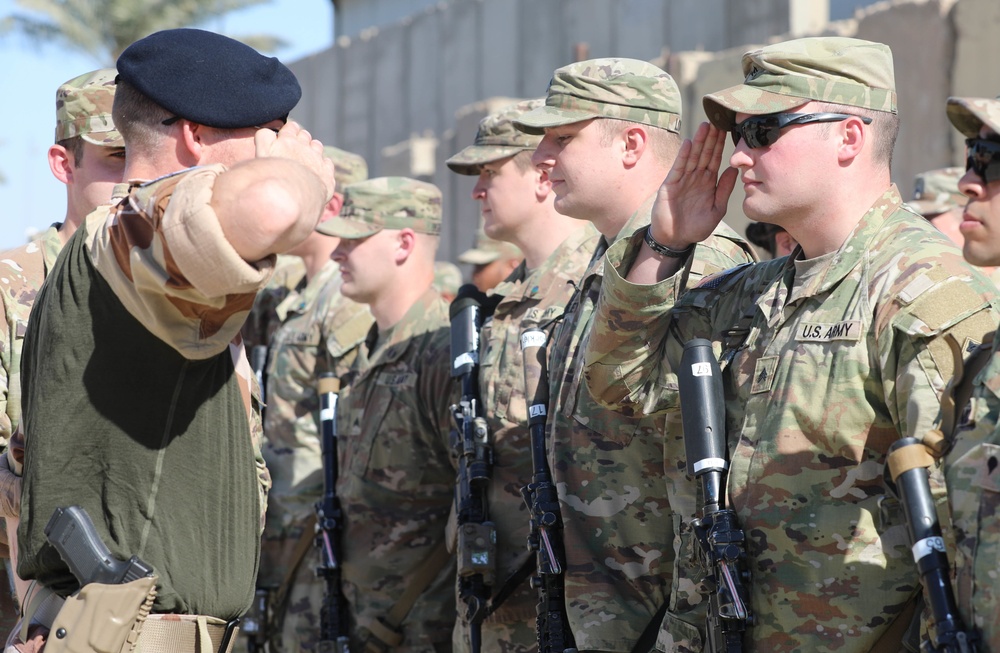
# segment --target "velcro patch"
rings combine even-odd
[[[769,356],[758,359],[756,363],[753,381],[751,389],[751,394],[755,394],[770,391],[773,385],[777,365],[779,358],[776,356]]]
[[[376,378],[376,384],[381,386],[396,387],[405,387],[414,385],[417,377],[416,372],[385,372],[379,374]]]
[[[834,323],[804,322],[797,327],[796,340],[800,342],[827,342],[837,340],[860,341],[862,332],[862,323],[859,319]]]

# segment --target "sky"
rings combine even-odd
[[[0,66],[4,71],[0,103],[0,171],[7,181],[0,184],[0,250],[12,248],[27,242],[29,235],[63,219],[65,212],[65,187],[51,175],[47,162],[47,150],[53,141],[55,122],[55,91],[60,84],[78,75],[108,64],[52,45],[38,47],[19,35],[0,39]],[[333,41],[333,9],[331,0],[272,0],[267,3],[229,14],[197,27],[231,35],[266,33],[280,37],[290,45],[272,54],[285,62],[291,62],[330,47]],[[0,0],[0,18],[15,12],[28,14],[12,0]]]

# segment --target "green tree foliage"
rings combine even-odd
[[[269,2],[267,0],[15,0],[18,5],[31,13],[13,13],[0,20],[0,35],[19,33],[40,44],[56,43],[91,56],[102,65],[112,65],[122,51],[133,42],[159,30],[181,27],[194,27],[231,11]],[[266,35],[229,35],[259,50],[267,52],[286,45],[280,38]]]

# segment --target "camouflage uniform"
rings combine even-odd
[[[970,407],[964,411],[952,439],[952,446],[943,462],[957,546],[953,560],[956,570],[956,596],[960,613],[966,627],[974,627],[982,638],[979,651],[1000,651],[1000,594],[997,590],[998,571],[997,562],[1000,551],[1000,478],[996,464],[1000,448],[1000,333],[995,333],[987,366],[973,379],[973,393]],[[984,124],[1000,134],[1000,101],[982,98],[948,98],[948,115],[951,121],[966,137],[975,138]]]
[[[565,581],[567,614],[579,650],[629,652],[670,594],[680,509],[672,506],[672,487],[662,479],[674,460],[664,444],[672,440],[663,419],[610,410],[595,403],[582,381],[584,345],[594,324],[594,309],[604,276],[603,253],[611,243],[602,238],[561,319],[556,325],[549,350],[550,405],[547,437],[551,470],[558,487],[564,524],[567,569]],[[680,124],[680,95],[673,78],[650,64],[628,60],[605,59],[574,64],[555,71],[544,106],[517,119],[518,128],[534,131],[596,117],[615,118],[678,132]],[[749,246],[725,225],[695,250],[693,267],[686,283],[692,284],[704,276],[750,260]],[[613,243],[648,225],[654,197],[649,198],[616,235]]]
[[[267,285],[257,296],[252,309],[241,331],[246,349],[249,353],[256,347],[268,347],[275,333],[287,315],[279,312],[279,308],[291,294],[298,294],[304,290],[306,284],[304,263],[300,257],[289,255],[278,255],[275,270]]]
[[[338,266],[331,260],[308,282],[299,257],[286,257],[298,262],[303,278],[290,286],[272,280],[258,296],[251,314],[266,321],[253,337],[267,335],[269,346],[267,370],[264,456],[272,477],[257,586],[274,590],[270,633],[277,649],[288,651],[314,648],[319,636],[318,620],[326,583],[314,573],[319,562],[318,549],[312,546],[315,505],[323,493],[322,454],[319,439],[319,401],[316,389],[318,375],[329,371],[342,378],[351,368],[358,348],[373,322],[369,309],[340,295],[341,280]],[[363,157],[326,145],[323,153],[334,162],[336,183],[340,189],[367,177],[367,165]],[[281,297],[280,302],[269,311],[264,307]]]
[[[446,261],[436,261],[434,267],[435,272],[433,285],[445,298],[454,298],[463,282],[463,277],[460,269],[453,263]]]
[[[808,260],[786,257],[721,273],[682,295],[679,286],[685,271],[652,286],[631,284],[622,279],[643,243],[636,235],[608,250],[606,276],[587,353],[587,383],[596,398],[635,414],[676,414],[678,402],[674,372],[682,343],[693,337],[711,338],[723,360],[730,463],[727,494],[747,537],[754,623],[744,640],[751,651],[869,651],[916,596],[919,579],[910,553],[902,511],[882,478],[887,449],[898,437],[923,435],[930,426],[952,367],[947,335],[968,346],[994,329],[996,292],[931,225],[905,208],[895,187],[889,188],[868,210],[839,250]],[[750,112],[768,102],[769,111],[791,108],[818,96],[869,109],[894,111],[891,72],[881,90],[866,85],[892,69],[887,47],[851,39],[829,38],[792,41],[744,54],[745,85],[706,97],[709,118],[722,129],[732,126],[733,111]],[[668,651],[674,637],[666,623],[658,647]],[[838,71],[861,71],[854,82]]]
[[[455,614],[453,587],[455,571],[453,560],[444,554],[445,528],[452,502],[455,471],[451,460],[448,439],[451,422],[449,406],[457,401],[457,388],[450,376],[450,341],[448,307],[435,289],[429,287],[396,324],[383,330],[374,325],[358,351],[357,358],[341,392],[338,417],[339,465],[337,491],[347,520],[343,539],[343,587],[352,615],[352,650],[360,651],[381,632],[378,621],[387,617],[397,600],[425,573],[430,573],[429,582],[399,626],[402,641],[391,650],[419,652],[448,651]],[[353,184],[345,190],[345,203],[340,215],[319,225],[319,231],[347,239],[365,238],[383,229],[411,228],[418,233],[436,235],[440,232],[441,194],[434,185],[392,176]],[[434,567],[434,556],[443,554],[446,562]]]
[[[518,258],[523,258],[520,248],[513,244],[503,241],[496,240],[486,235],[481,224],[476,234],[476,239],[474,247],[464,251],[458,255],[457,259],[459,263],[478,266],[485,265],[501,259]]]
[[[264,425],[265,440],[264,455],[272,478],[258,587],[279,587],[290,573],[289,586],[282,588],[288,598],[276,607],[275,624],[282,624],[282,650],[297,650],[296,646],[308,646],[319,634],[317,619],[325,587],[324,581],[316,576],[317,548],[309,547],[303,558],[295,559],[294,552],[301,537],[312,538],[316,501],[321,498],[323,489],[322,454],[319,439],[319,407],[316,383],[320,373],[331,372],[341,378],[349,371],[357,352],[373,321],[367,307],[347,299],[340,294],[339,267],[330,260],[301,293],[291,293],[277,310],[286,317],[272,338],[267,375],[267,408]]]

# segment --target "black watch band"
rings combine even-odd
[[[644,235],[644,241],[657,255],[673,258],[680,258],[685,256],[690,253],[694,246],[693,244],[681,250],[677,250],[669,247],[658,242],[653,238],[651,231],[651,226],[647,226]]]

